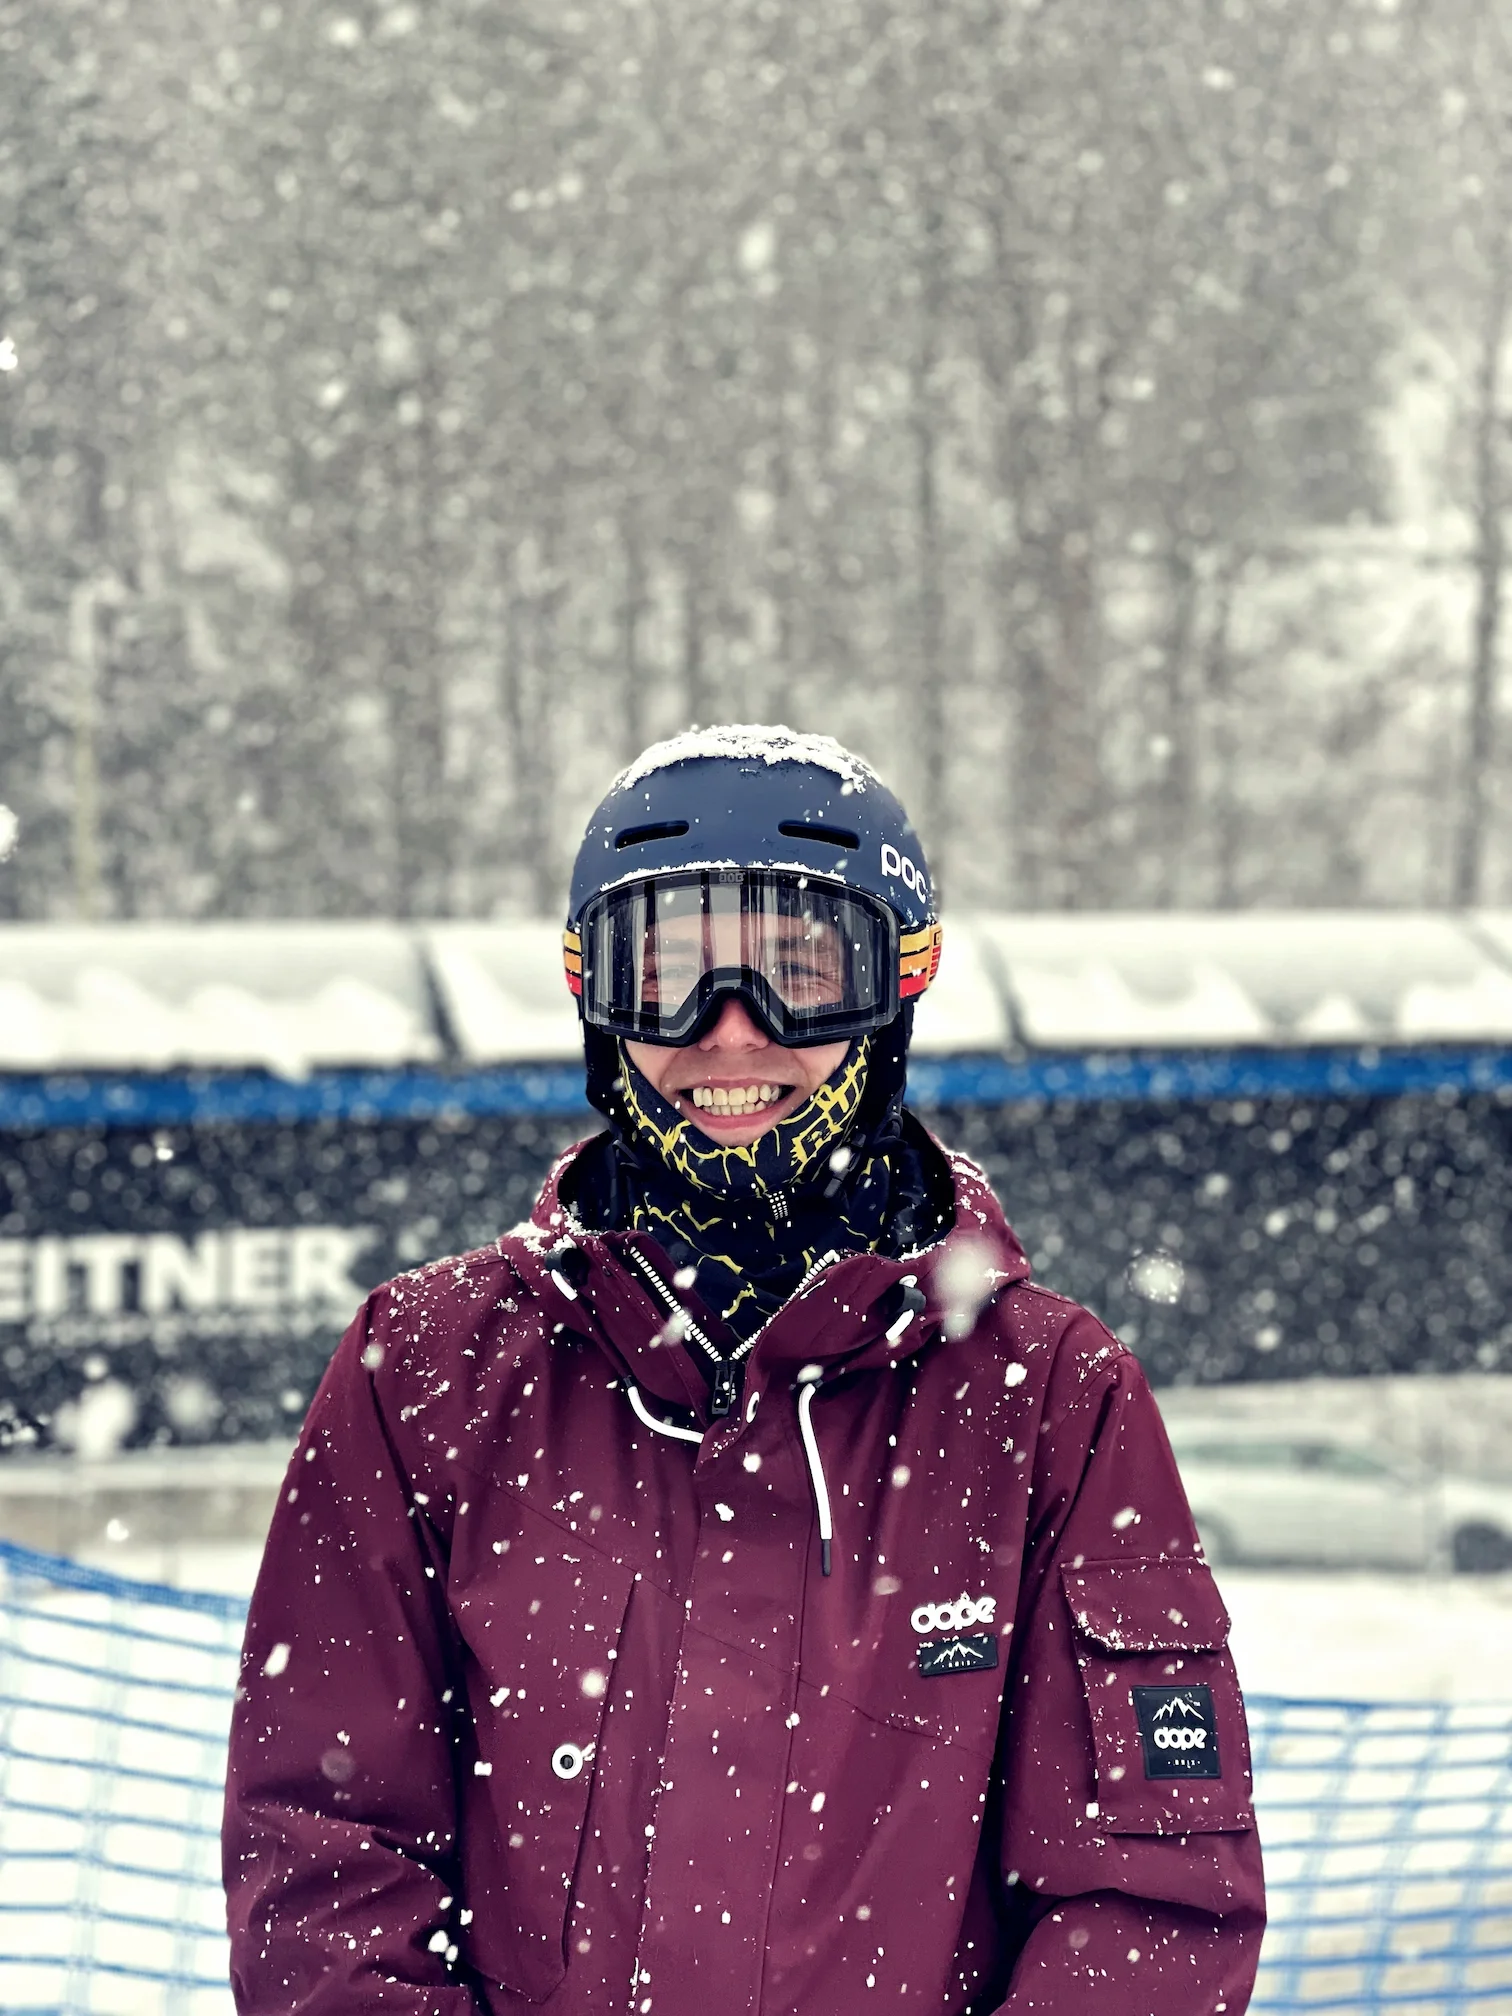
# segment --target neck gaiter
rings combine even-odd
[[[860,1038],[838,1069],[799,1109],[747,1147],[714,1142],[653,1088],[621,1050],[622,1098],[634,1155],[622,1172],[628,1192],[628,1224],[655,1236],[676,1267],[695,1266],[698,1293],[743,1338],[753,1335],[784,1302],[818,1261],[828,1255],[877,1249],[886,1230],[891,1179],[889,1150],[853,1137],[867,1078],[871,1039]]]

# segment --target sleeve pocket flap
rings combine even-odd
[[[1063,1585],[1078,1634],[1110,1652],[1220,1650],[1228,1641],[1230,1621],[1206,1563],[1195,1560],[1125,1559],[1113,1562],[1085,1562],[1080,1568],[1062,1567]]]
[[[1109,1834],[1179,1834],[1246,1829],[1252,1826],[1250,1763],[1242,1700],[1226,1645],[1230,1621],[1204,1561],[1128,1558],[1062,1568],[1095,1760],[1098,1802],[1087,1810]]]

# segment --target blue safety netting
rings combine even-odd
[[[1271,1919],[1253,2008],[1266,2011],[1399,2012],[1399,2016],[1435,2016],[1447,2011],[1512,2012],[1512,1705],[1356,1704],[1251,1698],[1248,1703]]]
[[[218,1834],[225,1749],[245,1605],[235,1600],[139,1585],[0,1542],[0,2008],[9,2016],[108,2011],[110,2016],[205,2016],[231,2008],[218,1858]]]
[[[10,2016],[224,2016],[230,2009],[217,1847],[224,1749],[244,1608],[238,1601],[135,1584],[0,1542],[0,2008]],[[1393,2012],[1393,2016],[1512,2016],[1512,1706],[1373,1705],[1258,1699],[1249,1702],[1272,1909],[1255,2011]]]

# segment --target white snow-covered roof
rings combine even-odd
[[[319,1067],[396,1067],[454,1061],[466,1066],[577,1060],[582,1052],[576,1008],[564,982],[557,924],[525,920],[494,924],[282,923],[78,926],[0,925],[0,1072],[262,1067],[292,1078]],[[948,915],[939,977],[917,1007],[915,1047],[922,1056],[993,1054],[1017,1044],[1041,1051],[1445,1043],[1512,1044],[1512,911],[1459,917],[1427,913],[985,914]]]
[[[782,724],[726,724],[692,729],[647,747],[615,780],[614,789],[628,788],[647,776],[680,761],[724,757],[773,765],[785,762],[807,763],[830,771],[852,790],[860,793],[878,781],[870,766],[828,735],[799,733]]]
[[[1512,1040],[1512,918],[1502,957],[1483,931],[1438,913],[1254,912],[1215,914],[1133,913],[978,917],[977,926],[1000,962],[1018,1030],[1030,1046],[1052,1048],[1267,1044],[1288,1045]]]
[[[575,1059],[583,1053],[577,1006],[565,982],[561,930],[557,925],[523,920],[505,925],[459,923],[430,926],[423,935],[441,1003],[462,1058],[473,1064]]]
[[[973,920],[964,917],[945,919],[939,972],[932,986],[917,1000],[912,1050],[919,1055],[951,1055],[988,1054],[1003,1051],[1010,1038],[1010,1025],[1003,995]]]
[[[259,1067],[295,1079],[322,1065],[387,1067],[441,1056],[424,968],[412,934],[394,925],[354,922],[84,925],[0,925],[0,1070],[45,1071],[72,1068],[160,1070],[188,1067]]]

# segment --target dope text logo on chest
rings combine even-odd
[[[995,1620],[996,1599],[990,1595],[974,1599],[964,1593],[957,1599],[940,1603],[924,1603],[915,1608],[909,1619],[913,1630],[922,1636],[939,1631],[968,1631],[977,1625],[992,1625]]]

